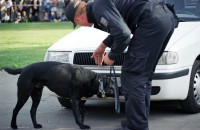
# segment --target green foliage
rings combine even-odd
[[[64,22],[62,23],[21,23],[17,24],[11,23],[4,23],[0,24],[0,71],[4,66],[21,67],[22,67],[34,62],[44,61],[44,56],[47,49],[50,46],[58,40],[73,30],[72,25],[72,24],[68,22]]]

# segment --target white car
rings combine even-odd
[[[178,28],[176,29],[169,42],[165,50],[165,51],[160,59],[155,71],[152,84],[152,91],[151,100],[154,101],[175,100],[180,101],[181,106],[184,111],[191,113],[196,113],[200,112],[200,0],[170,0],[170,2],[174,3],[176,12],[181,21]],[[48,48],[47,53],[46,51],[45,61],[57,61],[66,63],[77,64],[81,65],[98,73],[98,74],[107,75],[111,72],[109,66],[99,66],[95,65],[94,60],[90,58],[94,50],[103,40],[108,34],[105,32],[89,27],[80,27],[64,37]],[[115,67],[117,75],[120,76],[121,71],[121,65],[123,61],[123,54],[115,61]],[[68,108],[67,102],[68,104],[69,102],[61,98],[59,98],[60,103]],[[118,83],[120,83],[120,78],[118,78]]]

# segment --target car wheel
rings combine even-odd
[[[71,101],[69,99],[58,97],[58,100],[61,105],[62,106],[66,108],[71,109],[72,108],[71,105]],[[82,103],[85,103],[87,101],[85,100],[81,100]]]
[[[192,68],[192,70],[190,80],[189,89],[187,98],[183,101],[181,101],[181,104],[182,108],[185,112],[194,113],[199,113],[200,111],[200,61],[196,60]]]

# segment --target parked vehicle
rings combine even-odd
[[[200,112],[200,0],[165,0],[166,3],[174,3],[176,12],[181,21],[178,28],[176,29],[169,42],[164,52],[157,65],[153,78],[152,87],[152,91],[151,100],[154,101],[175,100],[180,101],[181,106],[184,111],[191,113],[196,113]],[[56,61],[68,63],[81,65],[98,73],[98,74],[107,75],[111,72],[109,66],[99,66],[95,65],[94,60],[90,58],[94,50],[103,40],[108,34],[105,32],[98,30],[94,28],[84,27],[80,27],[64,37],[47,49],[45,61]],[[123,54],[115,62],[115,67],[117,75],[120,76],[121,71],[121,67],[123,60]],[[60,103],[65,106],[69,108],[69,101],[66,99],[59,98]],[[117,77],[119,85],[120,83],[120,78]],[[109,52],[109,49],[105,50]]]

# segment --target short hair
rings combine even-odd
[[[75,16],[79,16],[80,15],[84,12],[84,8],[85,8],[87,3],[83,1],[81,1],[81,2],[75,13]]]

